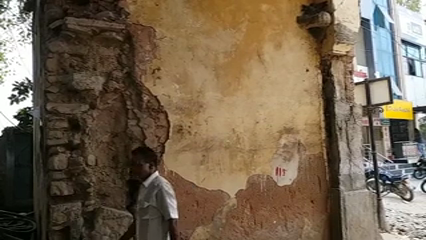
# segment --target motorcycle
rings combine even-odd
[[[424,180],[423,181],[420,187],[423,192],[426,193],[426,179]]]
[[[413,177],[420,180],[425,178],[426,176],[426,160],[424,158],[420,158],[416,164],[416,168],[413,173]]]
[[[409,202],[414,199],[414,193],[410,186],[408,179],[409,179],[407,175],[392,175],[389,171],[385,169],[380,167],[379,170],[379,184],[380,192],[385,196],[392,192],[404,200]],[[366,182],[366,186],[368,191],[375,192],[376,190],[374,174],[374,168],[366,168],[365,170]]]

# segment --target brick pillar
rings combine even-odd
[[[44,2],[37,20],[40,56],[39,68],[41,77],[37,81],[36,90],[42,115],[42,129],[45,139],[40,139],[46,148],[43,162],[36,166],[38,170],[36,191],[45,199],[36,204],[44,230],[48,233],[50,239],[116,239],[124,233],[132,220],[132,216],[125,211],[127,202],[128,157],[132,147],[148,144],[161,155],[164,150],[164,144],[168,137],[168,124],[167,115],[158,101],[138,79],[133,62],[133,41],[128,31],[141,31],[146,33],[146,39],[141,39],[147,50],[136,54],[146,54],[145,60],[149,61],[149,50],[155,47],[150,40],[153,31],[148,27],[128,25],[126,19],[128,15],[122,2],[116,1],[80,1],[66,2],[53,0]],[[137,74],[143,72],[143,65],[139,65]]]

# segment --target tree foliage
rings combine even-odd
[[[397,3],[402,6],[406,7],[408,9],[416,12],[420,12],[421,8],[422,1],[420,0],[397,0]]]
[[[10,57],[10,53],[11,53],[22,45],[30,43],[32,34],[31,27],[31,21],[32,1],[22,0],[0,0],[0,84],[9,76],[13,74],[11,66],[18,63],[20,59]]]
[[[13,73],[9,67],[23,60],[10,57],[10,53],[17,50],[17,48],[26,44],[30,44],[32,39],[31,20],[31,14],[34,0],[0,0],[0,84],[13,74]],[[14,82],[12,92],[8,98],[11,105],[18,104],[30,98],[32,93],[33,86],[32,81],[28,78],[24,78],[23,80]],[[24,107],[17,112],[17,114],[13,116],[18,122],[18,126],[20,129],[31,130],[33,118],[32,113],[32,107]]]
[[[31,130],[33,125],[33,108],[31,107],[26,107],[19,110],[16,115],[12,116],[18,121],[18,127],[25,130]]]
[[[26,78],[21,81],[17,81],[13,84],[12,93],[8,98],[11,105],[18,104],[30,98],[32,93],[33,88],[33,84],[31,80]],[[12,116],[18,121],[18,127],[25,129],[31,129],[33,121],[33,114],[32,116],[33,108],[31,107],[26,107],[19,110],[16,115]]]
[[[14,104],[18,104],[26,100],[32,96],[30,96],[31,94],[33,89],[33,85],[31,80],[27,78],[23,79],[25,80],[20,81],[16,81],[13,83],[12,94],[7,98],[10,100],[10,104],[12,105]]]

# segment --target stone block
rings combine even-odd
[[[46,10],[44,16],[46,20],[47,23],[49,24],[55,21],[62,19],[65,15],[63,9],[59,7],[55,6],[51,6],[50,8]]]
[[[85,112],[89,110],[89,106],[85,104],[67,103],[47,103],[46,106],[47,111],[49,112],[67,114],[77,114]]]
[[[58,230],[64,227],[69,226],[71,222],[75,221],[81,218],[82,210],[82,206],[81,202],[70,202],[72,203],[67,203],[55,205],[51,205],[50,208],[50,220],[51,226]]]
[[[63,119],[58,119],[47,123],[47,127],[50,129],[67,129],[69,126],[69,124],[67,120]]]
[[[45,88],[45,91],[49,93],[58,93],[60,90],[58,86],[51,85],[51,86]]]
[[[50,139],[59,139],[64,138],[64,132],[60,131],[51,130],[47,131],[47,138]]]
[[[53,196],[66,196],[73,195],[74,193],[74,188],[72,183],[67,181],[53,181],[51,182],[50,191],[50,195]]]
[[[97,161],[96,162],[96,157],[93,155],[89,155],[87,158],[87,165],[90,166],[95,166]]]
[[[53,40],[49,42],[48,41],[47,46],[49,50],[50,51],[54,53],[65,53],[73,55],[84,55],[88,54],[89,48],[88,46],[71,44],[67,42],[60,40]]]
[[[97,75],[98,74],[88,72],[85,72],[81,73],[77,73],[73,74],[71,83],[71,87],[77,90],[94,90],[97,95],[103,88],[103,85],[106,81],[105,77]]]
[[[56,76],[47,76],[46,79],[48,83],[54,83],[58,82],[58,77]]]
[[[48,162],[48,166],[50,170],[63,170],[67,168],[68,166],[68,164],[69,154],[60,153],[49,158]]]
[[[375,210],[374,195],[366,190],[360,190],[356,191],[352,191],[343,193],[342,200],[344,204],[342,214],[345,213],[344,225],[343,229],[347,229],[344,232],[344,239],[349,240],[355,240],[366,239],[377,240],[381,239],[378,229],[377,216]]]
[[[48,150],[48,155],[52,155],[60,153],[62,153],[66,152],[66,148],[59,146],[53,146],[55,147],[50,147]]]
[[[50,179],[55,180],[63,180],[68,178],[68,177],[64,172],[60,171],[50,171],[49,173]]]
[[[132,216],[129,212],[105,207],[101,207],[96,210],[94,230],[92,237],[93,240],[115,239],[119,239],[127,230],[133,220]]]
[[[99,20],[113,20],[117,19],[117,17],[113,12],[109,11],[105,11],[101,12],[95,15],[95,18]]]
[[[50,72],[56,72],[58,69],[58,62],[56,58],[50,58],[46,60],[46,70]]]
[[[57,20],[55,21],[48,25],[50,26],[47,26],[51,29],[53,29],[57,28],[62,25],[63,25],[64,21],[61,19],[59,20]]]
[[[63,138],[61,139],[48,139],[47,141],[47,145],[49,146],[53,146],[64,145],[68,143],[68,139]]]
[[[112,39],[120,42],[124,41],[125,37],[124,35],[119,33],[113,32],[106,32],[99,34],[99,38],[100,37],[108,39]]]
[[[67,17],[65,18],[64,19],[64,29],[67,30],[77,32],[82,32],[86,33],[91,34],[95,31],[101,31],[99,30],[110,31],[118,31],[120,32],[126,29],[126,25],[117,23],[98,20],[81,18]]]

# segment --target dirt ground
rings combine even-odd
[[[384,198],[384,204],[386,211],[387,222],[390,227],[391,233],[387,233],[382,235],[385,240],[426,240],[426,193],[423,193],[420,189],[421,181],[415,180],[411,180],[412,185],[415,187],[415,199],[411,202],[405,202],[397,196],[393,194],[390,194]]]

